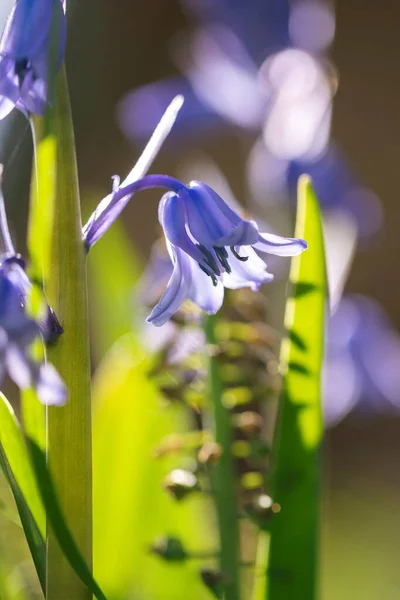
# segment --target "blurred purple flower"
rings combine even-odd
[[[183,3],[195,17],[201,20],[203,24],[207,25],[211,24],[226,25],[243,41],[249,53],[255,61],[263,60],[265,56],[289,45],[289,24],[290,4],[289,0],[249,0],[245,3],[241,0],[184,0]]]
[[[379,200],[368,190],[360,186],[343,157],[330,143],[332,99],[337,87],[337,78],[334,69],[324,54],[334,39],[335,20],[331,4],[321,0],[297,0],[289,6],[288,2],[252,0],[251,7],[235,0],[186,0],[185,4],[201,21],[201,27],[177,42],[173,51],[173,59],[184,76],[148,84],[127,94],[120,103],[118,116],[121,128],[129,138],[138,139],[148,134],[160,116],[162,108],[172,94],[184,93],[186,101],[174,131],[175,137],[214,134],[225,123],[247,132],[262,134],[250,156],[248,172],[250,186],[264,202],[285,200],[293,196],[294,183],[300,173],[308,172],[313,178],[320,202],[324,208],[343,208],[357,220],[359,235],[366,237],[374,233],[381,225],[381,210]]]
[[[57,27],[57,44],[54,68],[58,70],[61,65],[64,55],[66,38],[66,30],[65,5],[59,0],[16,0],[5,27],[0,43],[0,119],[8,115],[15,106],[26,114],[43,114],[48,103],[49,75],[51,60],[51,45],[54,28]]]
[[[51,364],[33,359],[32,344],[42,333],[48,340],[51,334],[60,334],[62,329],[53,311],[46,304],[44,320],[40,325],[28,316],[25,309],[32,285],[25,271],[25,264],[21,256],[16,254],[9,230],[6,213],[3,194],[0,185],[0,240],[1,244],[0,265],[0,384],[6,371],[14,381],[21,389],[34,388],[41,402],[47,405],[63,405],[67,398],[67,391],[63,382],[55,369]],[[0,181],[3,169],[0,165]]]
[[[21,289],[16,282],[15,271],[9,269],[8,258],[0,263],[0,383],[6,371],[14,381],[21,389],[34,388],[41,402],[47,405],[63,405],[67,398],[67,391],[64,384],[54,367],[49,363],[35,360],[32,355],[32,344],[39,335],[40,331],[38,324],[26,314],[21,298]]]
[[[175,134],[180,136],[212,134],[225,123],[250,131],[257,131],[261,128],[266,112],[267,91],[258,79],[258,67],[249,55],[242,43],[231,30],[221,25],[209,27],[195,31],[191,37],[180,42],[174,52],[175,61],[184,75],[159,82],[151,83],[129,93],[122,100],[118,109],[118,116],[121,128],[132,139],[147,137],[160,118],[163,108],[174,93],[184,94],[185,103],[175,128]]]
[[[253,198],[260,207],[279,205],[282,199],[290,198],[295,202],[297,191],[297,184],[299,176],[305,172],[311,176],[316,193],[325,211],[341,211],[347,213],[356,223],[358,237],[367,238],[375,233],[382,226],[383,216],[381,204],[378,197],[369,189],[361,185],[350,168],[344,156],[334,144],[330,144],[324,151],[313,159],[286,160],[273,155],[266,147],[263,141],[259,140],[254,146],[250,154],[247,167],[249,184]]]
[[[24,260],[21,255],[16,253],[9,229],[4,199],[1,185],[3,166],[0,164],[0,238],[1,242],[0,253],[0,266],[2,273],[13,285],[19,294],[21,306],[25,306],[32,289],[32,284],[26,272],[26,265]],[[41,334],[46,342],[54,341],[64,331],[51,307],[44,300],[43,313],[39,319],[39,325]]]
[[[393,327],[387,316],[377,302],[369,298],[357,295],[345,296],[328,323],[325,367],[324,376],[324,410],[327,424],[334,425],[354,409],[364,412],[374,411],[384,413],[400,409],[400,372],[398,366],[400,362],[400,337]]]
[[[172,93],[183,93],[187,100],[177,125],[176,132],[184,130],[190,121],[189,135],[196,126],[198,133],[202,133],[204,124],[209,121],[212,127],[223,120],[246,130],[261,129],[271,101],[271,82],[260,76],[265,63],[270,57],[274,57],[274,63],[289,62],[285,57],[292,56],[300,60],[291,60],[292,72],[304,70],[301,58],[313,64],[314,69],[325,70],[318,54],[332,42],[334,27],[334,18],[330,5],[324,2],[313,0],[302,0],[294,3],[289,13],[289,3],[284,0],[273,0],[267,3],[260,0],[251,0],[252,8],[248,3],[199,0],[187,0],[187,4],[202,18],[203,24],[190,37],[186,36],[175,45],[172,57],[185,76],[145,86],[128,94],[121,104],[119,114],[122,130],[135,138],[149,132],[159,118],[170,87]],[[250,51],[255,42],[263,50],[256,52]],[[314,84],[308,73],[308,87]],[[304,72],[299,83],[304,86]],[[281,69],[275,68],[275,74],[281,74]],[[146,120],[148,129],[144,129]]]

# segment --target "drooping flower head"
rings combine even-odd
[[[16,107],[26,114],[43,114],[49,101],[49,78],[50,74],[54,75],[61,65],[64,56],[66,37],[66,28],[65,5],[61,0],[16,0],[5,27],[0,43],[0,119],[9,114],[12,109]]]
[[[294,256],[308,247],[304,239],[286,238],[267,233],[260,233],[255,222],[243,219],[210,186],[194,180],[187,186],[178,180],[164,175],[149,175],[126,186],[114,188],[112,197],[108,203],[95,211],[84,228],[84,239],[88,249],[104,234],[131,196],[138,191],[155,187],[163,187],[170,190],[162,198],[159,205],[159,220],[164,232],[168,250],[173,266],[173,272],[164,293],[147,320],[157,326],[163,325],[178,309],[185,299],[190,299],[208,314],[215,314],[222,305],[225,287],[233,289],[248,287],[256,291],[262,284],[272,280],[273,276],[256,251],[281,256]]]
[[[272,234],[259,233],[256,222],[242,219],[214,190],[204,183],[193,181],[189,185],[165,194],[161,200],[159,208],[159,220],[165,235],[168,249],[174,268],[165,292],[147,320],[158,326],[163,325],[172,315],[187,297],[206,312],[212,314],[216,313],[222,305],[224,288],[236,289],[246,287],[256,290],[263,284],[273,280],[273,275],[267,271],[267,266],[255,250],[281,256],[291,256],[299,253],[308,247],[304,240],[280,237]]]

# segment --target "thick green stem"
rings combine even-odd
[[[210,348],[209,371],[209,395],[213,410],[213,423],[216,442],[220,445],[222,452],[221,458],[210,470],[211,483],[215,499],[220,540],[220,569],[226,579],[224,600],[240,600],[240,591],[239,564],[240,559],[239,540],[239,527],[237,501],[237,492],[234,461],[231,450],[233,438],[233,431],[230,411],[225,408],[222,402],[223,389],[218,361],[218,348],[215,330],[216,316],[210,316],[205,319],[205,330],[207,342]]]
[[[66,76],[63,69],[57,77],[54,108],[44,119],[35,123],[37,143],[37,188],[32,205],[30,228],[30,247],[34,250],[32,271],[41,277],[46,297],[65,331],[49,349],[48,356],[63,378],[69,390],[68,403],[63,407],[48,407],[46,413],[46,435],[48,463],[61,507],[69,527],[86,562],[91,568],[92,558],[92,511],[91,444],[90,367],[85,250],[82,241],[80,207],[75,147]],[[47,539],[47,600],[89,600],[91,594],[75,573],[64,556],[49,525]]]

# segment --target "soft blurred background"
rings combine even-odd
[[[293,181],[302,170],[312,173],[327,219],[328,256],[336,310],[329,334],[326,413],[329,418],[324,453],[325,476],[323,522],[321,599],[362,597],[366,600],[400,597],[400,478],[397,465],[400,454],[400,339],[400,287],[398,273],[398,226],[400,211],[397,195],[398,159],[400,152],[400,88],[398,71],[400,6],[380,7],[371,0],[338,1],[333,5],[320,0],[181,0],[148,0],[145,4],[128,0],[71,0],[69,43],[67,61],[74,116],[81,185],[87,216],[90,203],[108,193],[113,173],[125,174],[131,168],[158,116],[178,90],[187,94],[187,108],[152,170],[178,176],[212,177],[217,189],[228,181],[235,197],[252,213],[288,235],[293,223]],[[20,115],[1,125],[0,160],[7,167],[4,186],[12,222],[22,253],[29,180],[30,141],[28,127]],[[157,193],[134,199],[124,213],[123,223],[144,265],[158,233],[156,218]],[[265,291],[282,304],[282,285],[279,281]],[[381,305],[352,296],[337,304],[343,284],[346,293],[367,296]],[[2,0],[0,19],[4,19],[9,6]],[[163,86],[142,87],[163,80]],[[99,359],[103,350],[95,347]]]

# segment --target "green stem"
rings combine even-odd
[[[225,591],[225,600],[239,600],[240,596],[239,564],[240,558],[239,535],[239,523],[237,515],[237,494],[234,459],[231,450],[233,438],[233,431],[230,411],[225,408],[222,402],[223,387],[221,380],[217,354],[217,340],[215,330],[216,316],[210,316],[205,319],[204,327],[207,341],[210,347],[209,372],[209,395],[213,409],[213,423],[216,442],[222,447],[222,455],[218,462],[210,468],[210,477],[215,499],[220,541],[220,569],[226,578]]]
[[[252,594],[252,600],[265,600],[266,594],[266,575],[268,564],[270,540],[270,536],[269,532],[260,530],[258,538],[256,562]]]
[[[44,119],[35,121],[37,148],[37,190],[32,199],[29,238],[34,272],[42,281],[47,301],[55,311],[65,331],[49,349],[48,356],[63,378],[69,390],[68,403],[63,407],[48,407],[46,411],[46,434],[48,463],[59,501],[68,525],[81,552],[90,569],[92,562],[92,511],[91,444],[90,367],[85,250],[82,241],[80,207],[75,147],[66,76],[63,69],[57,77],[55,93],[55,106]],[[64,556],[50,526],[48,524],[46,561],[47,565],[47,600],[89,600],[91,594],[75,573]]]

